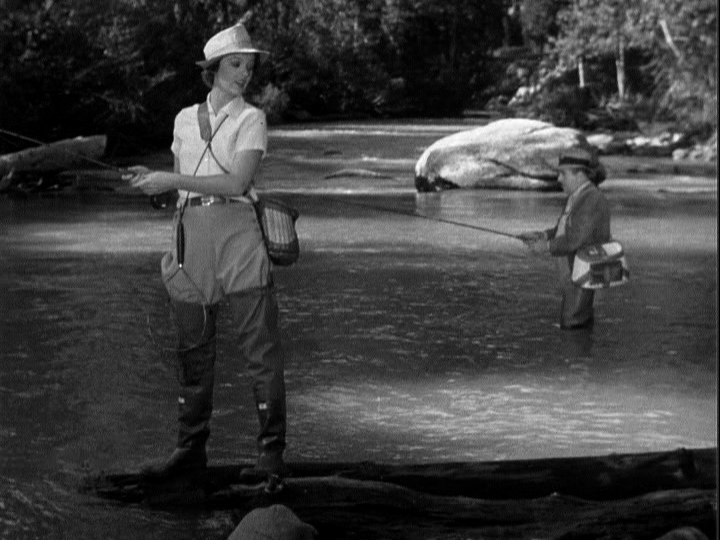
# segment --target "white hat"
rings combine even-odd
[[[237,25],[226,29],[216,34],[210,38],[203,49],[205,60],[196,62],[200,67],[205,68],[217,61],[223,56],[235,53],[245,53],[268,54],[268,51],[260,50],[253,47],[250,36],[245,28],[242,24],[238,23]]]

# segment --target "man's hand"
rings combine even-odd
[[[548,245],[548,241],[544,238],[537,238],[529,240],[523,240],[526,245],[534,255],[541,255],[549,253]]]
[[[547,241],[547,237],[545,231],[533,231],[524,233],[518,235],[518,238],[522,240],[524,244],[528,247],[533,254],[540,255],[548,252]]]
[[[517,237],[526,243],[542,239],[542,240],[546,240],[546,236],[544,231],[532,231],[519,234]]]

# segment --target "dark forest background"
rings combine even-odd
[[[113,153],[136,152],[169,144],[173,119],[180,108],[202,100],[206,92],[194,61],[201,59],[204,42],[215,32],[243,20],[257,45],[272,52],[257,70],[247,98],[266,111],[271,123],[348,118],[382,118],[455,117],[479,111],[544,119],[559,125],[590,129],[633,129],[640,122],[665,122],[704,138],[717,131],[717,2],[709,0],[343,0],[0,0],[0,127],[47,141],[80,135],[107,133]],[[0,151],[17,150],[0,139]]]

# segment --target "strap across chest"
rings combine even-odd
[[[212,148],[212,140],[219,130],[223,122],[227,119],[227,115],[223,116],[214,133],[213,132],[210,120],[209,108],[207,102],[203,102],[198,107],[197,116],[200,133],[202,140],[206,141],[206,148],[217,164],[224,173],[228,174],[229,170],[220,163]]]

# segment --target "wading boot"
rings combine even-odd
[[[215,308],[173,301],[173,307],[179,329],[178,372],[179,391],[178,400],[178,437],[175,449],[167,459],[144,469],[145,473],[152,476],[163,477],[204,471],[207,467],[206,442],[210,434],[209,423],[212,414],[215,350]]]
[[[200,472],[205,470],[207,466],[206,443],[209,436],[209,430],[208,425],[209,415],[205,392],[198,392],[198,387],[182,387],[179,395],[178,436],[176,448],[167,459],[147,468],[144,472],[150,476],[163,477]]]
[[[164,478],[181,475],[191,474],[205,471],[207,466],[207,458],[204,446],[201,448],[176,448],[166,460],[151,464],[143,468],[142,474],[153,477]]]
[[[256,464],[252,467],[243,469],[242,473],[269,478],[273,476],[281,478],[289,475],[290,471],[282,458],[285,447],[285,417],[284,402],[265,402],[257,401],[256,406],[260,428],[258,439],[258,456]]]

